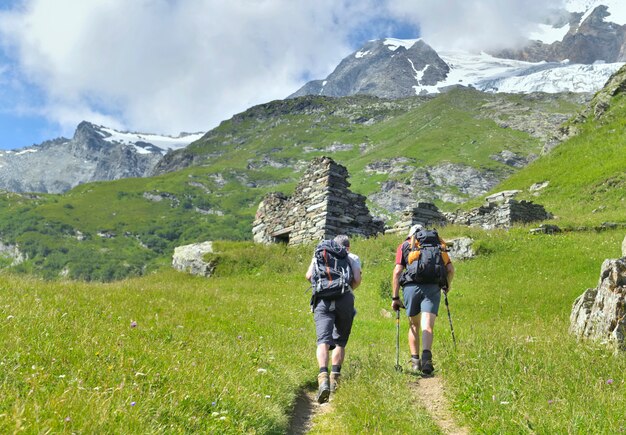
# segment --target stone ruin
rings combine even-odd
[[[501,192],[488,196],[484,205],[468,212],[454,213],[445,213],[449,223],[463,225],[481,227],[485,229],[505,228],[509,228],[515,223],[527,223],[549,219],[552,217],[545,209],[542,205],[523,200],[518,201],[513,198],[520,191],[516,190]]]
[[[366,205],[366,197],[349,191],[348,170],[328,157],[320,157],[313,160],[298,184],[293,195],[289,196],[279,193],[270,193],[260,202],[253,225],[253,238],[256,243],[285,243],[292,245],[318,241],[334,237],[339,234],[354,235],[369,237],[383,232],[384,223],[373,219]]]
[[[416,207],[405,209],[401,218],[392,228],[387,230],[385,233],[399,233],[406,234],[412,225],[419,224],[429,228],[433,227],[438,228],[446,225],[446,218],[433,203],[419,202]]]
[[[570,332],[580,339],[588,339],[609,345],[619,351],[626,350],[625,336],[626,332],[626,237],[622,245],[622,259],[608,259],[603,262],[597,288],[588,289],[574,301],[570,318]]]

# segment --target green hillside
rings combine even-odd
[[[506,149],[522,156],[540,153],[546,135],[555,125],[541,126],[547,120],[564,120],[580,108],[581,97],[576,95],[493,95],[470,90],[458,89],[434,98],[416,98],[389,101],[371,97],[326,98],[310,97],[274,102],[255,107],[227,121],[184,150],[167,158],[170,171],[154,178],[121,180],[82,185],[63,195],[29,195],[5,194],[0,197],[0,239],[4,244],[17,245],[28,258],[16,270],[41,274],[48,278],[63,276],[80,279],[109,281],[131,275],[140,275],[169,262],[175,246],[206,240],[243,240],[251,238],[251,224],[259,201],[269,190],[291,193],[307,163],[315,156],[328,155],[349,168],[353,190],[366,195],[378,192],[383,181],[394,179],[404,182],[402,175],[370,174],[363,170],[369,164],[398,157],[412,158],[408,165],[418,168],[442,162],[457,162],[505,177],[517,170],[489,157]],[[439,202],[443,209],[458,206]]]

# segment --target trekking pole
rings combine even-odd
[[[448,317],[451,330],[452,337],[455,350],[456,350],[456,341],[452,322],[451,317],[448,300],[447,295],[447,289],[445,289],[444,291],[443,289],[445,303],[447,310]]]
[[[396,312],[396,361],[395,370],[401,372],[402,372],[402,367],[399,363],[399,344],[400,322],[400,310],[399,308]]]

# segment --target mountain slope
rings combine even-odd
[[[587,225],[597,225],[607,221],[612,222],[626,223],[626,66],[613,76],[604,90],[598,93],[587,108],[568,126],[567,131],[577,133],[572,138],[555,148],[553,152],[536,161],[512,176],[498,187],[502,189],[522,189],[522,196],[541,203],[557,216],[555,223],[568,226]],[[533,183],[549,182],[547,187],[534,194],[528,190]]]
[[[349,168],[353,191],[367,195],[374,214],[397,220],[396,211],[423,199],[433,200],[443,207],[457,207],[453,204],[485,193],[498,182],[540,154],[555,133],[555,128],[580,107],[580,95],[497,95],[459,89],[436,97],[389,100],[363,96],[342,98],[306,97],[274,102],[254,107],[225,122],[188,147],[167,154],[159,176],[83,184],[62,195],[4,195],[0,200],[0,237],[5,244],[16,246],[29,258],[17,270],[37,271],[51,278],[60,274],[74,278],[108,280],[131,274],[141,274],[167,262],[175,246],[198,241],[226,239],[251,239],[251,222],[261,198],[270,191],[291,193],[302,171],[313,157],[328,155]]]

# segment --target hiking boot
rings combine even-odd
[[[421,369],[422,373],[428,375],[432,374],[434,370],[434,366],[432,360],[432,355],[431,351],[427,350],[424,350],[422,354],[421,363]]]
[[[410,361],[411,366],[411,370],[416,373],[421,371],[421,360],[418,358],[414,358],[412,357]]]
[[[340,381],[341,375],[339,372],[331,372],[330,377],[330,392],[333,393],[337,390]]]
[[[329,400],[330,392],[330,387],[329,376],[328,372],[321,372],[318,376],[318,386],[319,386],[317,395],[316,399],[319,404],[325,403]]]

